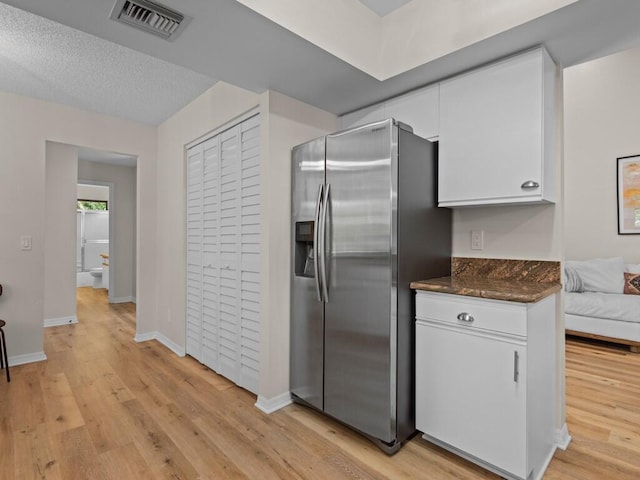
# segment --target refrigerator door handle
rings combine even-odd
[[[320,283],[320,279],[319,256],[318,251],[320,247],[319,240],[320,236],[319,236],[322,200],[323,196],[323,184],[320,184],[319,186],[315,211],[314,233],[313,244],[313,256],[315,271],[314,273],[316,292],[318,303],[323,301]]]
[[[330,193],[331,184],[327,184],[324,194],[324,200],[322,203],[321,228],[320,237],[320,265],[322,292],[325,304],[329,302],[329,296],[327,274],[326,234],[327,214],[327,210],[329,209]]]

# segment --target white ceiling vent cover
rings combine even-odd
[[[184,15],[171,9],[148,0],[117,0],[110,14],[111,19],[124,23],[144,31],[159,36],[168,40],[173,40],[186,25],[188,18]]]

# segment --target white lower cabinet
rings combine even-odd
[[[447,294],[417,291],[416,300],[416,428],[424,434],[424,438],[483,466],[506,478],[530,480],[541,478],[555,450],[555,295],[532,304],[488,300]]]

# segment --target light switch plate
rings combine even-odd
[[[31,250],[32,248],[32,237],[27,235],[23,235],[25,236],[21,236],[20,240],[21,244],[21,250]]]

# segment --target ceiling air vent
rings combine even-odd
[[[144,31],[159,36],[168,40],[173,40],[184,27],[187,22],[187,17],[180,13],[159,4],[146,0],[117,0],[110,14],[111,19],[124,23]]]

